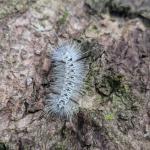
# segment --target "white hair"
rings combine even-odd
[[[73,42],[64,42],[56,48],[53,52],[51,56],[52,63],[51,76],[50,87],[51,91],[48,95],[46,101],[46,105],[45,109],[48,114],[52,114],[57,116],[61,118],[65,118],[67,119],[72,118],[72,117],[78,110],[79,106],[78,102],[82,92],[85,77],[86,77],[87,70],[87,66],[86,61],[82,52],[80,48],[80,46]]]

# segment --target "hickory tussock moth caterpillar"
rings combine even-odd
[[[86,78],[87,68],[87,64],[85,59],[85,55],[82,52],[79,45],[78,45],[74,42],[64,42],[64,43],[57,47],[53,52],[51,56],[52,63],[51,72],[51,76],[50,87],[51,91],[48,95],[46,101],[46,105],[45,109],[48,115],[49,114],[55,115],[61,118],[70,119],[78,110],[79,106],[78,102],[82,92],[85,76]]]

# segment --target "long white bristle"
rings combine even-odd
[[[45,109],[47,113],[55,115],[61,118],[72,118],[72,116],[78,111],[79,105],[78,107],[78,102],[80,97],[86,75],[87,70],[87,66],[85,62],[85,59],[82,59],[83,55],[83,54],[80,48],[76,43],[70,42],[65,42],[56,48],[53,52],[51,57],[52,61],[52,66],[51,75],[53,80],[54,81],[50,83],[51,94],[50,92],[46,101],[46,105]]]

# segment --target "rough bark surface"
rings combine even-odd
[[[107,0],[105,1],[99,0],[10,0],[10,1],[0,0],[0,150],[81,150],[100,150],[150,150],[150,28],[150,4],[149,0]],[[74,118],[72,122],[65,122],[56,118],[46,118],[43,112],[44,104],[45,94],[49,89],[49,74],[50,63],[49,54],[59,41],[67,40],[74,39],[81,43],[83,48],[92,51],[89,60],[90,67],[85,86],[87,92],[80,103],[80,111]]]

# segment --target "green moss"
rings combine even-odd
[[[96,95],[96,99],[97,101],[101,101],[102,99],[103,98],[99,95]]]
[[[58,23],[60,25],[66,24],[65,23],[67,20],[69,14],[68,11],[65,11],[63,15],[59,18]]]
[[[112,97],[113,109],[117,110],[120,109],[125,109],[125,105],[122,103],[121,98],[117,96],[114,94],[112,94]]]
[[[108,113],[110,114],[106,114],[104,117],[105,120],[107,121],[111,121],[115,119],[115,117],[114,113]]]

